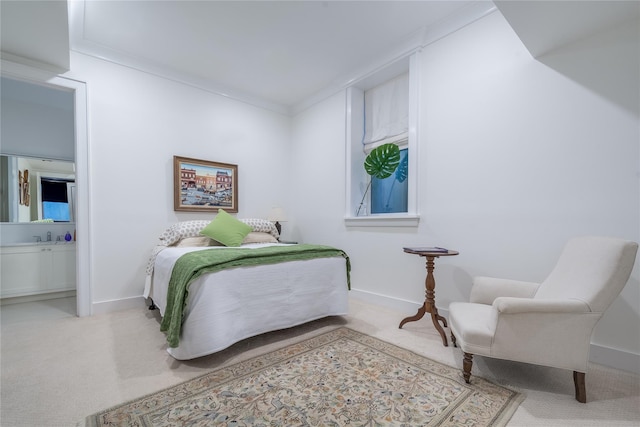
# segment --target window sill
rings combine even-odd
[[[344,217],[346,227],[417,227],[420,219],[418,215],[410,215],[404,214],[394,215],[375,214],[371,215],[354,217]]]

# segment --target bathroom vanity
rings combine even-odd
[[[72,291],[76,289],[76,247],[75,242],[41,242],[35,243],[14,244],[0,247],[0,265],[2,266],[0,276],[0,298],[34,295],[66,291]]]

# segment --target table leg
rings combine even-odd
[[[425,282],[426,293],[425,297],[425,301],[423,305],[414,316],[407,317],[400,322],[399,329],[407,322],[419,320],[427,313],[431,314],[432,323],[441,336],[444,346],[448,346],[447,338],[443,328],[439,322],[442,322],[445,328],[447,325],[446,319],[438,314],[437,308],[435,305],[435,279],[433,274],[435,261],[435,256],[426,256],[427,260],[426,259],[427,276]]]
[[[426,301],[420,308],[416,314],[416,315],[408,317],[404,319],[400,322],[399,328],[402,328],[403,325],[408,322],[420,320],[425,314],[427,312],[426,307]]]

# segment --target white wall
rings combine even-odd
[[[213,218],[212,214],[177,212],[173,211],[173,156],[177,155],[234,164],[238,164],[239,200],[239,218],[266,217],[272,204],[287,206],[290,133],[290,121],[287,117],[178,83],[111,63],[73,53],[71,71],[66,75],[87,82],[90,165],[90,212],[92,275],[92,298],[94,305],[139,297],[143,291],[145,266],[152,249],[165,228],[180,220]]]
[[[298,115],[294,121],[294,200],[303,201],[292,206],[300,239],[337,245],[348,251],[352,261],[352,289],[420,305],[424,299],[424,260],[402,252],[402,247],[413,244],[443,246],[460,251],[460,256],[439,259],[436,263],[436,298],[438,307],[446,309],[451,301],[468,300],[473,275],[490,275],[540,282],[550,271],[568,237],[587,234],[614,236],[640,242],[639,128],[637,115],[610,97],[531,57],[502,16],[497,12],[423,49],[420,54],[421,66],[419,165],[419,212],[421,216],[419,228],[346,228],[343,223],[345,154],[344,94],[339,94]],[[592,342],[637,356],[640,352],[640,296],[639,292],[640,266],[637,262],[631,280],[597,327]],[[614,30],[599,38],[553,53],[570,65],[577,50],[620,59],[619,64],[638,64],[638,41],[628,41],[629,31]],[[605,81],[635,74],[611,71],[600,76]],[[637,82],[629,81],[629,88],[637,87]]]
[[[74,147],[73,94],[67,91],[15,80],[2,78],[1,103],[2,121],[0,143],[0,153],[5,154],[74,161]]]

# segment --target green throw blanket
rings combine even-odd
[[[270,246],[253,249],[227,248],[223,249],[213,249],[190,252],[180,257],[174,265],[168,288],[167,299],[167,304],[161,324],[161,331],[166,332],[168,345],[173,348],[178,346],[182,322],[183,310],[186,303],[189,285],[202,274],[215,272],[230,268],[270,264],[298,260],[306,260],[316,258],[343,256],[346,260],[346,267],[347,283],[350,290],[350,259],[344,251],[329,246],[302,244],[289,246]]]

